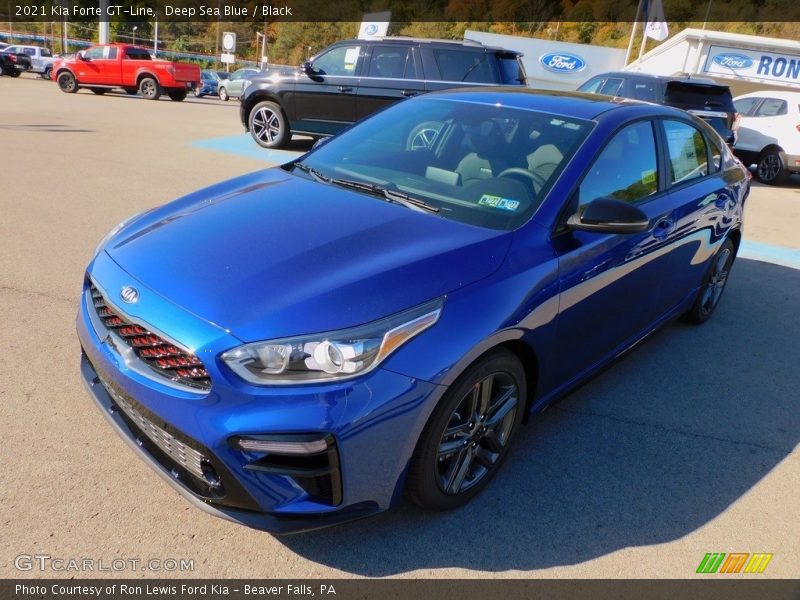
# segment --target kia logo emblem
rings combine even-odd
[[[139,297],[139,293],[137,289],[131,286],[124,286],[121,290],[120,295],[123,301],[129,304],[133,304],[138,302]]]
[[[550,53],[541,56],[539,60],[543,67],[551,72],[560,73],[574,73],[582,70],[586,67],[586,63],[581,57],[569,53],[561,52],[559,53]]]

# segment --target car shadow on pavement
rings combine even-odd
[[[576,564],[628,547],[666,542],[685,536],[720,515],[792,452],[800,437],[800,418],[794,361],[800,354],[800,339],[796,327],[800,294],[800,270],[739,258],[717,312],[708,324],[698,328],[680,322],[667,326],[624,359],[541,415],[536,416],[520,431],[509,459],[488,489],[463,508],[450,513],[429,513],[409,504],[369,519],[327,530],[278,538],[286,547],[308,559],[348,572],[368,576],[387,576],[419,569],[457,567],[494,572],[515,569],[528,570]]]

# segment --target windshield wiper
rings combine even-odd
[[[388,187],[370,183],[344,179],[328,179],[330,183],[382,196],[387,200],[407,207],[411,209],[438,213],[440,209],[424,201]]]
[[[321,173],[321,172],[314,168],[301,162],[296,162],[293,166],[298,169],[305,173],[307,173],[313,177],[316,181],[324,183],[328,183],[332,180]]]

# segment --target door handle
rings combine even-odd
[[[666,238],[669,233],[674,229],[674,221],[667,219],[662,219],[656,223],[653,233],[654,238],[662,239]]]
[[[351,87],[343,86],[339,86],[338,89],[339,92],[344,93],[348,93],[353,91],[353,88]]]
[[[415,90],[404,90],[401,92],[404,97],[411,97],[415,96],[419,94],[419,92]]]

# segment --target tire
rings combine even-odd
[[[124,90],[126,94],[132,96],[136,96],[138,93],[138,89],[135,87],[125,87]]]
[[[167,90],[167,94],[169,98],[173,101],[179,102],[184,100],[187,95],[187,90],[182,88],[172,89]]]
[[[139,92],[145,99],[152,100],[159,100],[161,93],[161,89],[156,79],[152,77],[143,77],[139,83],[138,88]]]
[[[785,182],[791,174],[786,167],[785,154],[780,149],[771,149],[763,151],[758,160],[756,173],[760,182],[770,185],[779,185]]]
[[[249,130],[256,143],[265,148],[280,148],[286,145],[291,137],[286,119],[280,106],[272,101],[263,101],[253,107],[248,118]]]
[[[735,257],[735,248],[733,242],[727,238],[712,259],[692,308],[683,316],[688,322],[699,325],[709,320],[717,306],[727,283],[733,261]]]
[[[10,76],[15,78],[20,76],[21,73],[22,72],[16,69],[12,69],[9,73]]]
[[[57,75],[57,81],[59,88],[62,92],[67,93],[74,93],[78,91],[78,87],[77,82],[73,74],[69,71],[65,71]]]
[[[90,88],[93,93],[97,95],[103,95],[108,91],[104,88]]]
[[[41,77],[46,80],[47,80],[51,79],[52,75],[52,67],[47,67],[43,73],[42,72]]]
[[[414,503],[431,510],[449,510],[465,504],[485,488],[504,460],[523,417],[527,387],[524,370],[516,356],[504,348],[488,354],[469,367],[450,387],[432,414],[421,435],[411,459],[406,484],[406,494]]]
[[[226,88],[224,86],[219,89],[219,98],[224,101],[228,101],[230,97],[228,93]]]
[[[195,89],[194,87],[194,96],[197,98],[201,98],[203,95],[201,88],[196,87]]]

